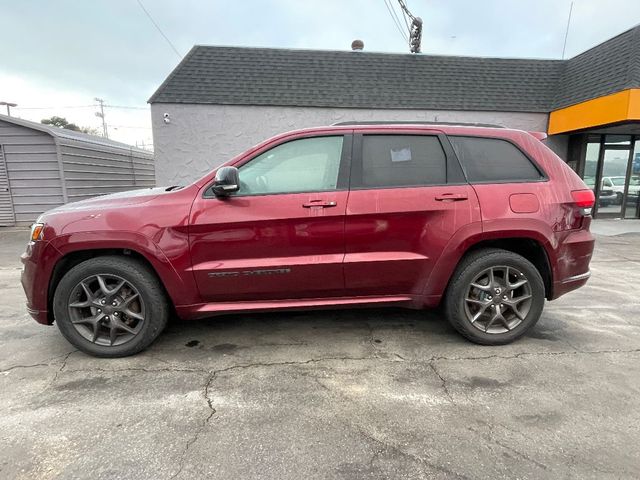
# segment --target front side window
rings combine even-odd
[[[470,182],[482,182],[486,183],[512,181],[534,181],[541,180],[543,176],[529,159],[513,144],[505,140],[494,138],[448,136]]]
[[[341,159],[343,140],[343,136],[333,136],[329,137],[317,137],[294,140],[277,146],[259,155],[239,168],[240,189],[238,195],[255,195],[285,193],[325,191],[335,190],[337,186],[339,168]]]
[[[364,135],[362,149],[362,172],[360,185],[355,185],[364,188],[416,186],[436,185],[446,183],[446,157],[441,144],[437,136],[429,135]]]

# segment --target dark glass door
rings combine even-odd
[[[624,218],[640,218],[640,139],[635,139],[634,149],[628,167],[628,176],[627,189],[625,202]]]
[[[629,169],[631,161],[632,144],[630,135],[605,135],[601,141],[594,184],[597,197],[596,216],[600,218],[620,218],[624,216],[629,183]],[[587,172],[585,168],[585,180]]]

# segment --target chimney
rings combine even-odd
[[[351,47],[352,51],[356,52],[357,51],[363,51],[364,47],[364,42],[361,40],[357,39],[352,42]]]

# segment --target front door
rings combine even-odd
[[[347,199],[348,165],[351,153],[351,135],[297,138],[269,149],[239,166],[240,190],[229,197],[219,198],[206,193],[195,200],[192,208],[189,237],[194,276],[204,302],[317,298],[342,295],[344,291],[343,265],[345,212]]]
[[[453,151],[443,135],[434,132],[428,135],[384,134],[369,134],[355,138],[351,188],[347,207],[346,226],[345,281],[347,294],[356,295],[421,295],[436,261],[451,238],[461,227],[476,222],[480,230],[480,212],[477,197],[472,187],[465,182],[459,165],[453,156]]]

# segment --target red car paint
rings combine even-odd
[[[581,213],[571,192],[588,189],[579,177],[536,137],[526,132],[497,128],[433,125],[324,126],[281,134],[262,143],[224,164],[238,166],[280,143],[309,136],[364,133],[435,134],[492,137],[509,140],[532,158],[545,173],[548,180],[537,182],[450,185],[217,198],[207,198],[202,194],[215,178],[215,170],[185,188],[169,191],[159,188],[120,193],[70,204],[43,214],[38,221],[45,224],[42,240],[30,243],[22,257],[24,265],[22,281],[26,293],[28,310],[39,323],[52,324],[51,300],[60,272],[70,268],[71,260],[114,251],[143,256],[158,274],[179,316],[190,319],[224,312],[376,304],[394,304],[412,308],[437,307],[461,257],[478,242],[502,239],[530,239],[543,248],[550,268],[546,297],[551,300],[586,283],[594,240],[589,232],[590,216]],[[317,203],[330,202],[333,208],[315,207]]]

